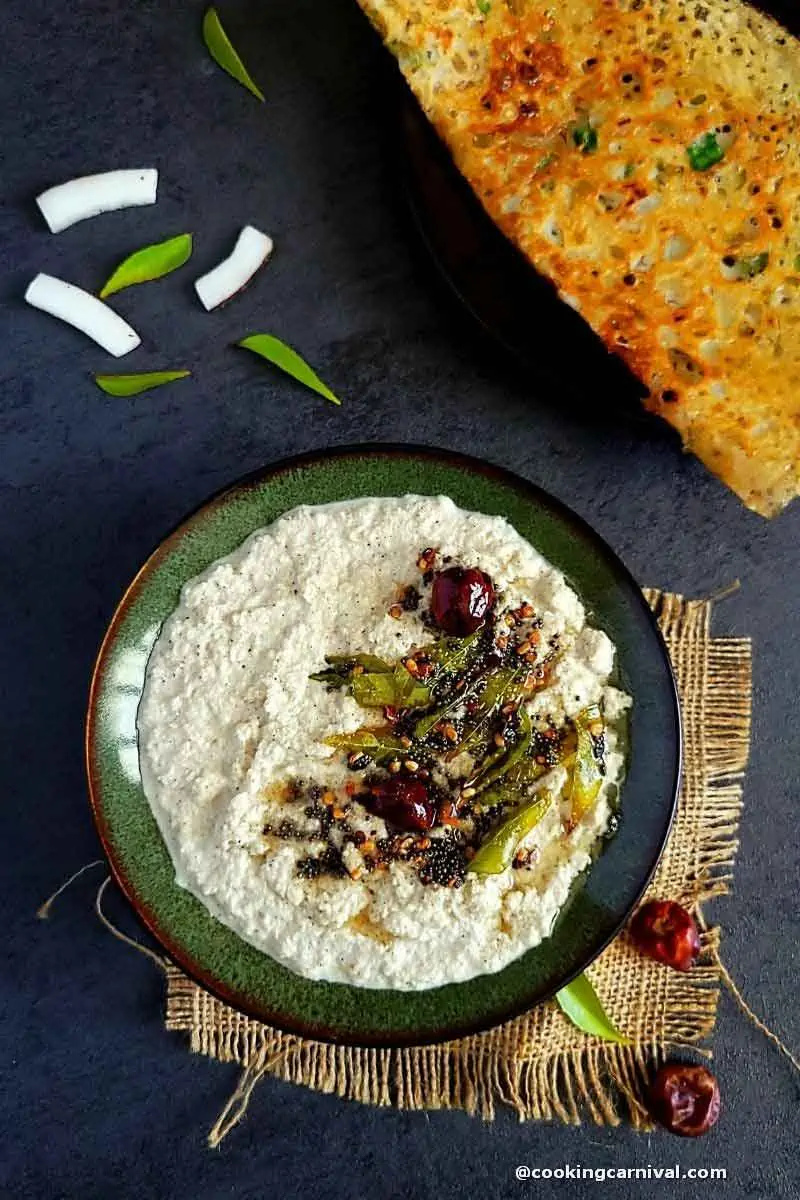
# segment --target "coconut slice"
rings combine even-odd
[[[205,309],[210,311],[228,301],[245,288],[257,271],[265,264],[273,250],[273,240],[250,225],[242,229],[232,254],[211,271],[196,281],[195,286],[198,296]]]
[[[122,357],[140,345],[141,340],[135,330],[107,305],[91,294],[69,283],[41,272],[30,284],[25,294],[26,301],[34,307],[62,320],[83,332],[115,357]]]
[[[103,213],[130,207],[152,205],[157,201],[158,169],[115,170],[114,171],[77,178],[47,190],[37,197],[37,203],[51,231],[56,234],[76,223]]]

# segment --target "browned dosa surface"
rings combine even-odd
[[[798,107],[800,95],[800,44],[775,23],[738,0],[563,0],[557,5],[539,0],[359,0],[394,54],[424,109],[493,219],[651,389],[648,404],[680,431],[685,443],[752,508],[769,516],[800,491],[800,170],[798,166]],[[689,147],[706,137],[721,159],[698,170]],[[531,337],[536,338],[536,312],[531,312]]]

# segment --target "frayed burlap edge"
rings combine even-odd
[[[245,1067],[240,1083],[212,1132],[209,1142],[216,1146],[244,1112],[255,1084],[266,1074],[322,1092],[374,1105],[414,1109],[461,1109],[491,1121],[499,1105],[509,1106],[521,1119],[555,1119],[577,1125],[584,1114],[598,1124],[618,1125],[625,1118],[636,1128],[649,1127],[644,1097],[653,1066],[676,1048],[691,1046],[701,1053],[715,1023],[719,995],[718,930],[711,928],[703,933],[704,955],[691,973],[683,975],[641,958],[621,935],[592,966],[589,973],[611,1017],[632,1041],[628,1047],[607,1043],[578,1032],[549,1004],[487,1033],[436,1046],[390,1050],[338,1047],[280,1033],[225,1006],[173,967],[167,969],[166,1028],[189,1033],[191,1050]],[[684,726],[684,778],[675,825],[649,894],[678,899],[695,907],[727,891],[736,854],[742,778],[750,750],[751,654],[749,638],[710,638],[711,603],[648,590],[644,593],[657,617],[671,655],[680,692]]]

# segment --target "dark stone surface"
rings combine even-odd
[[[800,1046],[796,713],[799,655],[796,628],[800,507],[769,523],[750,513],[659,428],[609,418],[600,379],[595,417],[573,413],[555,391],[516,375],[451,306],[416,247],[399,193],[382,104],[385,63],[353,0],[228,3],[225,20],[269,98],[263,108],[209,64],[198,34],[202,2],[6,0],[0,92],[2,119],[2,416],[4,769],[2,911],[6,959],[2,979],[2,1191],[5,1196],[37,1198],[331,1196],[517,1196],[539,1190],[512,1177],[516,1164],[726,1167],[723,1195],[797,1197],[798,1082],[787,1065],[724,997],[714,1047],[726,1108],[718,1130],[698,1144],[618,1130],[525,1125],[504,1114],[490,1127],[463,1115],[378,1112],[268,1081],[257,1091],[248,1120],[216,1154],[203,1146],[206,1130],[235,1083],[236,1070],[194,1056],[161,1026],[161,982],[150,964],[110,939],[90,911],[96,879],[84,878],[60,901],[49,924],[35,921],[35,908],[61,879],[98,853],[86,801],[82,762],[83,709],[92,659],[119,593],[160,535],[214,488],[261,463],[292,452],[356,440],[420,440],[486,456],[546,486],[594,524],[642,581],[697,595],[741,579],[741,590],[719,608],[718,629],[755,639],[754,743],[734,895],[713,909],[726,930],[723,955],[752,1002],[791,1045]],[[195,379],[133,400],[108,400],[92,386],[90,372],[114,368],[90,342],[20,303],[27,281],[40,268],[95,289],[122,254],[188,228],[198,236],[193,266],[169,280],[123,294],[117,304],[146,337],[129,369],[189,365]],[[159,207],[111,215],[52,237],[31,202],[39,188],[88,171],[153,163],[163,171]],[[275,260],[253,289],[220,314],[206,316],[192,299],[190,280],[225,251],[246,219],[265,227],[277,240]],[[260,327],[294,342],[347,400],[338,411],[226,345]],[[658,1183],[627,1182],[616,1193],[637,1198],[662,1193]],[[716,1187],[685,1180],[662,1194],[701,1197]],[[565,1195],[588,1196],[600,1189],[587,1182],[566,1185]]]

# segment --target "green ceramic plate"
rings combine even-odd
[[[605,543],[577,516],[525,480],[473,459],[416,447],[364,446],[300,457],[274,465],[216,495],[166,538],[142,568],[120,602],[100,651],[91,687],[86,742],[88,779],[95,820],[115,877],[142,920],[180,967],[231,1005],[277,1027],[321,1039],[364,1045],[394,1045],[439,1041],[490,1027],[547,999],[590,963],[622,926],[649,881],[668,834],[675,807],[681,761],[679,712],[671,667],[656,624],[633,579]],[[549,939],[497,974],[422,992],[375,991],[303,979],[252,947],[214,919],[198,901],[175,885],[172,866],[143,792],[139,776],[136,719],[149,654],[161,624],[177,604],[183,584],[291,507],[375,495],[408,494],[448,494],[459,506],[507,517],[520,533],[566,574],[593,617],[617,644],[621,683],[635,698],[630,731],[630,767],[623,790],[620,828],[573,894]]]

